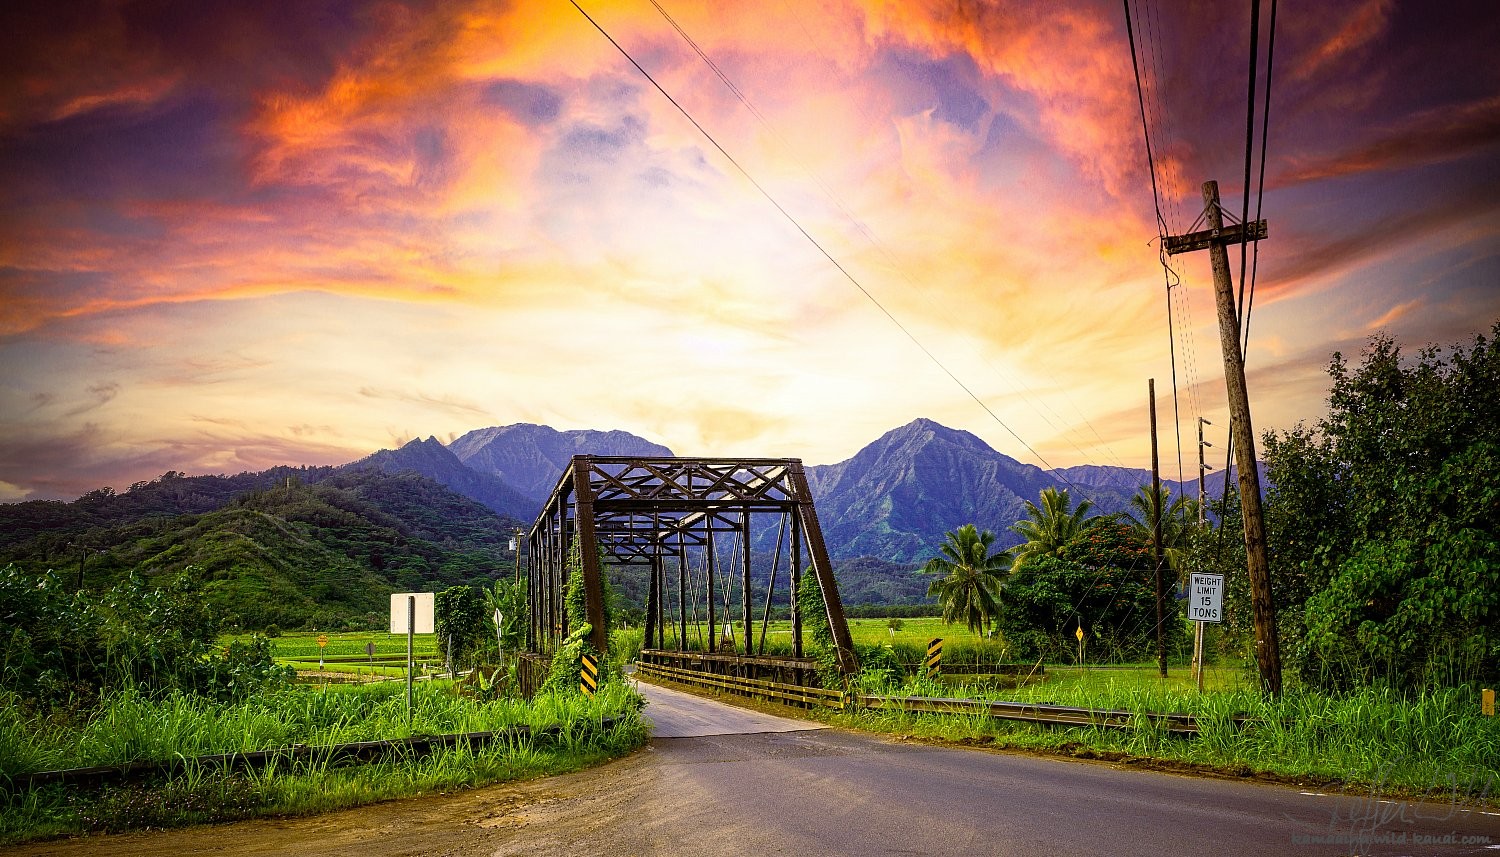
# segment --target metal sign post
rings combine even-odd
[[[324,651],[328,643],[328,639],[326,635],[321,635],[317,638],[317,642],[319,649],[319,670],[320,672],[324,670]]]
[[[391,598],[391,620],[390,633],[395,634],[403,632],[407,634],[407,704],[409,725],[412,720],[414,669],[414,633],[434,633],[435,595],[430,593],[392,593]]]
[[[502,610],[496,609],[493,614],[496,629],[497,641],[497,661],[502,664],[504,663],[503,656],[503,642],[502,638],[503,618]]]
[[[1205,574],[1193,573],[1191,577],[1191,593],[1188,603],[1188,617],[1196,623],[1195,645],[1196,681],[1198,690],[1201,694],[1203,687],[1203,655],[1202,651],[1204,623],[1209,622],[1217,623],[1222,621],[1222,601],[1224,576],[1220,574]]]
[[[408,597],[407,638],[407,684],[406,695],[409,727],[413,718],[414,657],[414,632],[416,616],[416,596],[412,595]]]

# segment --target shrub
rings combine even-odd
[[[99,593],[71,593],[55,575],[28,576],[12,565],[0,571],[0,623],[9,633],[0,633],[0,690],[9,690],[32,706],[87,705],[106,691],[131,688],[153,696],[177,690],[223,699],[241,699],[264,685],[289,681],[289,669],[275,667],[268,642],[262,637],[220,648],[214,642],[220,626],[200,596],[201,579],[191,566],[164,587],[152,587],[136,575]]]

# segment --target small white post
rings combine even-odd
[[[414,634],[416,610],[416,596],[413,594],[408,597],[408,617],[407,628],[408,632],[407,693],[408,723],[410,727],[413,719],[413,692],[414,670]]]

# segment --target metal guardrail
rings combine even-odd
[[[1195,735],[1200,732],[1195,716],[1185,714],[1166,714],[1120,710],[1079,708],[1044,704],[933,697],[901,697],[863,694],[855,697],[861,705],[873,709],[928,713],[961,714],[980,714],[996,719],[1057,725],[1099,727],[1122,729],[1135,728],[1144,722],[1177,734]]]
[[[239,770],[263,767],[279,762],[305,761],[330,764],[374,759],[397,754],[421,755],[463,744],[481,746],[495,742],[524,740],[549,741],[562,733],[562,727],[554,725],[536,731],[528,726],[517,726],[502,730],[474,732],[317,746],[298,745],[267,750],[238,752],[167,760],[145,760],[121,764],[56,770],[16,775],[9,785],[23,790],[51,784],[100,784],[107,781],[135,779],[155,774],[178,775],[193,765]],[[624,718],[620,715],[599,720],[599,729],[611,729]]]
[[[724,689],[750,696],[762,696],[838,709],[845,708],[846,696],[840,691],[708,673],[661,665],[637,663],[636,674],[659,677],[670,681]]]
[[[675,682],[727,690],[744,695],[774,698],[844,710],[858,706],[872,709],[924,713],[982,715],[995,719],[1053,725],[1119,729],[1138,729],[1144,724],[1178,735],[1195,736],[1201,732],[1197,717],[1187,714],[1138,712],[1124,710],[1080,708],[1045,704],[951,698],[854,694],[820,688],[794,686],[759,680],[711,674],[660,665],[637,664],[637,674],[657,677]],[[1255,722],[1251,717],[1232,717],[1228,720],[1238,729]]]

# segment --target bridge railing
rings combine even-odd
[[[857,708],[940,714],[985,715],[994,719],[1053,725],[1117,729],[1151,728],[1182,736],[1196,736],[1201,732],[1198,718],[1188,714],[1143,712],[976,699],[864,694],[713,672],[690,666],[696,656],[704,667],[724,657],[697,653],[659,652],[653,654],[677,656],[685,663],[680,666],[666,664],[663,657],[637,662],[637,673],[645,677],[805,707],[823,707],[838,710]],[[1226,720],[1231,729],[1238,730],[1257,725],[1258,719],[1231,715]]]
[[[753,679],[658,664],[637,662],[637,674],[679,683],[724,690],[744,696],[775,700],[807,707],[818,706],[841,709],[845,706],[845,694],[840,691],[778,682],[761,679]]]
[[[797,686],[820,687],[817,661],[813,659],[778,656],[747,656],[729,653],[717,653],[652,649],[644,649],[638,657],[636,663],[684,669],[709,674],[767,681]]]

